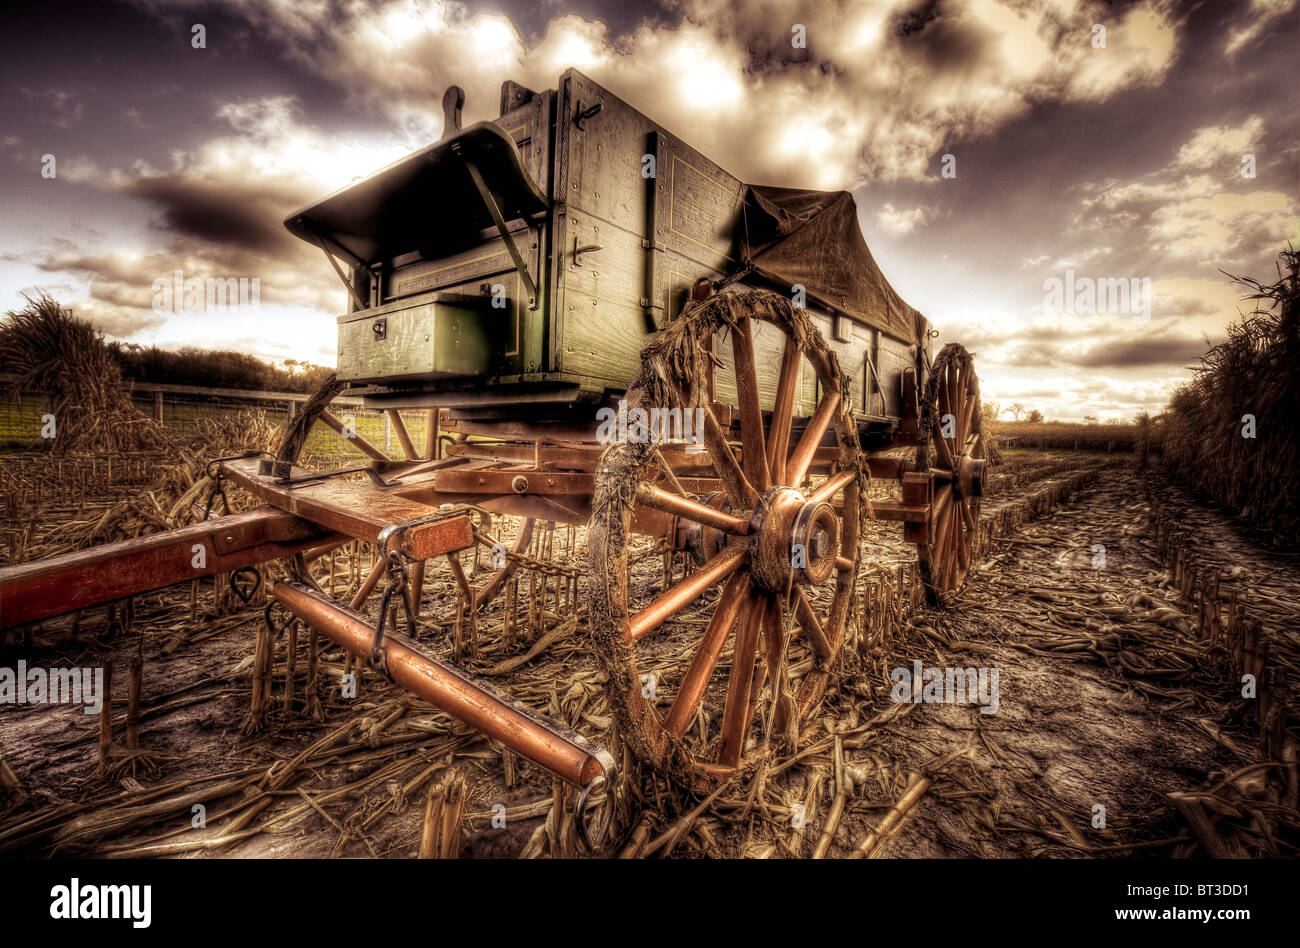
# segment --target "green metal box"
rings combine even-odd
[[[492,367],[495,336],[483,307],[446,299],[440,293],[378,307],[339,317],[338,378],[350,382],[422,380],[486,375]]]

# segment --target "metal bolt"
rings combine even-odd
[[[830,554],[831,539],[830,534],[823,528],[818,527],[811,540],[811,545],[814,558],[821,559]]]

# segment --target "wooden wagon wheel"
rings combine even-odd
[[[331,404],[346,386],[334,376],[330,376],[303,406],[288,424],[274,455],[276,462],[298,463],[314,424],[320,420],[344,437],[346,415],[340,416],[331,411]],[[404,457],[394,459],[355,430],[347,432],[347,440],[369,459],[380,462],[432,460],[438,451],[433,439],[434,428],[431,418],[427,425],[427,436],[423,446],[416,446],[399,411],[386,409]],[[485,583],[476,590],[471,588],[457,557],[448,554],[448,561],[464,597],[471,598],[474,609],[481,609],[499,595],[511,575],[518,567],[517,559],[507,559],[504,564],[492,570]],[[384,575],[384,565],[377,556],[360,588],[350,603],[352,608],[360,608]],[[527,549],[536,525],[534,518],[524,518],[514,544],[513,552],[522,553]],[[424,562],[413,564],[412,591],[415,595],[423,586]],[[412,601],[412,606],[418,614],[418,603]]]
[[[627,393],[628,410],[687,406],[703,410],[703,441],[723,490],[700,496],[682,494],[650,441],[612,444],[603,451],[596,477],[588,545],[593,640],[608,674],[611,703],[621,736],[633,751],[661,772],[697,788],[715,785],[756,761],[793,734],[824,693],[844,639],[858,562],[861,506],[869,480],[850,410],[849,385],[834,355],[808,316],[780,295],[764,292],[723,293],[693,305],[642,350],[642,365]],[[633,515],[646,508],[671,514],[696,541],[698,568],[645,603],[633,602],[628,583],[628,541]],[[703,386],[715,332],[727,329],[736,368],[740,424],[739,444],[728,444]],[[719,584],[717,600],[698,609],[709,618],[697,641],[651,689],[643,675],[674,621]],[[820,383],[820,401],[791,450],[794,407],[802,362],[808,362]],[[786,334],[780,364],[759,368],[754,357],[752,321],[767,321]],[[828,429],[834,436],[832,474],[813,485],[806,474]],[[774,392],[774,410],[765,424],[758,391]],[[734,642],[729,670],[719,667],[728,639]],[[657,705],[671,698],[663,714]]]
[[[961,588],[969,569],[977,533],[985,469],[979,384],[970,354],[960,344],[945,345],[936,358],[927,381],[922,413],[923,439],[917,450],[917,467],[935,474],[935,489],[931,515],[933,526],[931,543],[918,545],[919,568],[929,601],[938,604],[944,595]]]

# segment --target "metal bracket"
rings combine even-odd
[[[524,260],[511,234],[498,204],[473,161],[466,157],[464,163],[499,233],[503,239],[523,283],[529,295],[529,310],[538,309],[538,294],[536,286],[528,271]]]
[[[573,267],[582,267],[581,258],[584,253],[595,252],[603,249],[601,245],[594,244],[583,246],[579,246],[578,238],[575,234],[574,241],[574,248],[572,253]]]
[[[336,274],[358,306],[358,310],[365,310],[369,308],[369,304],[363,301],[350,281],[346,278],[330,250],[327,246],[324,238],[313,230],[309,230],[312,236],[325,254]]]
[[[601,112],[603,108],[603,103],[598,102],[583,110],[580,100],[577,104],[577,113],[574,120],[575,124],[579,130],[585,130],[585,121],[593,117]]]

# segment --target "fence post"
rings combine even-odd
[[[286,401],[287,421],[291,423],[294,419],[296,414],[296,402],[292,400]]]
[[[161,424],[163,421],[163,393],[157,390],[154,394],[154,420]]]

